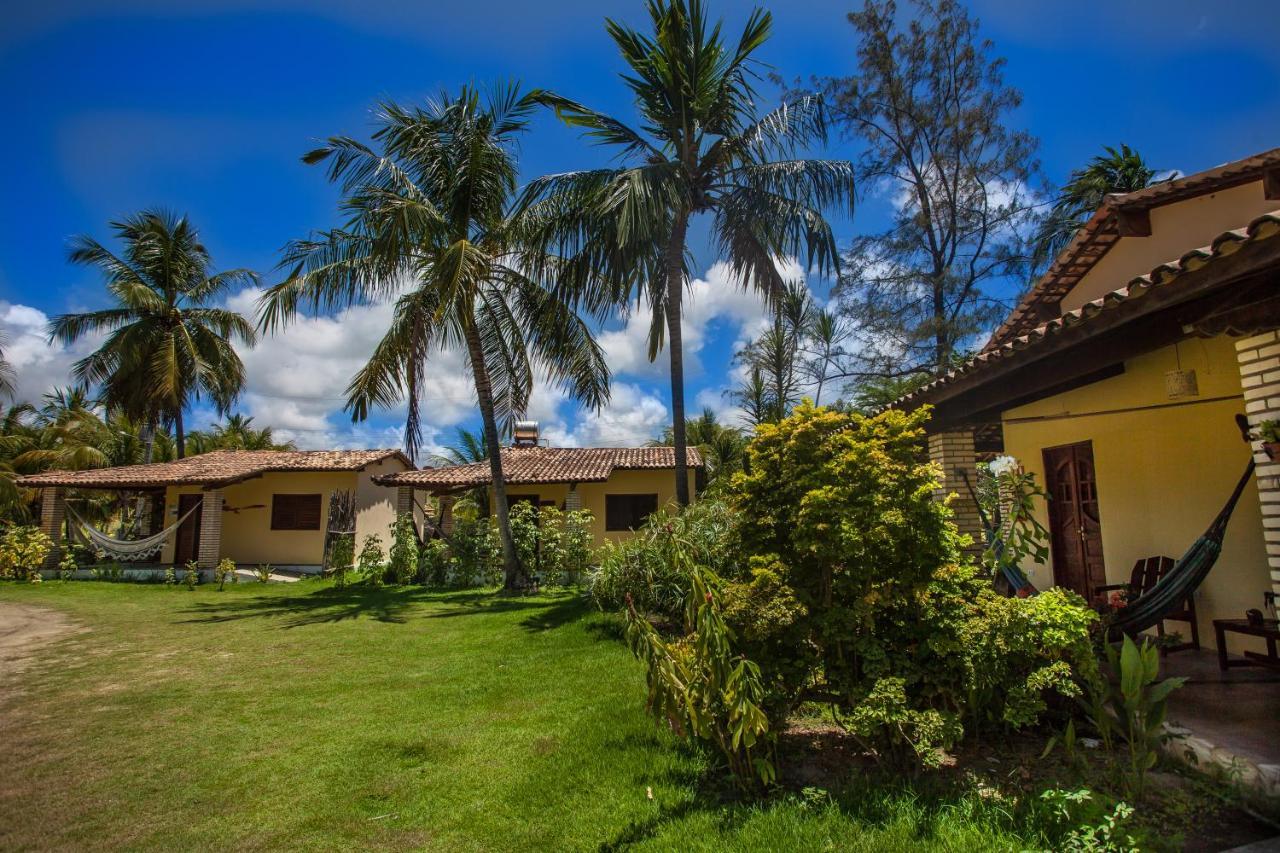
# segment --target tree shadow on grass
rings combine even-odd
[[[542,631],[560,627],[582,617],[587,608],[578,597],[536,598],[513,598],[488,590],[457,592],[410,586],[373,587],[356,584],[342,588],[328,587],[297,595],[246,598],[232,597],[214,602],[200,602],[184,611],[189,618],[180,621],[187,623],[220,623],[259,618],[280,620],[280,628],[290,628],[365,618],[387,623],[407,623],[411,611],[420,610],[423,618],[449,618],[468,615],[490,615],[529,610],[530,615],[519,624],[527,631]],[[427,609],[433,603],[448,609]]]

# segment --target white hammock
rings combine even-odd
[[[199,503],[176,521],[156,534],[137,540],[123,540],[110,537],[92,527],[70,507],[67,508],[75,523],[73,530],[81,534],[90,548],[100,555],[104,555],[122,561],[136,561],[159,553],[168,537],[188,518],[200,508]]]

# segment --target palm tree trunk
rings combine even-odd
[[[182,408],[180,404],[176,409],[175,422],[176,448],[176,457],[182,460],[185,456],[185,436],[184,429]]]
[[[493,484],[494,500],[503,552],[504,574],[504,590],[517,591],[525,587],[523,571],[518,558],[511,532],[505,483],[502,467],[491,385],[479,336],[473,325],[469,324],[466,330],[466,340],[483,424],[485,445],[488,453]]]
[[[142,426],[140,430],[143,446],[143,463],[148,464],[152,463],[154,452],[154,442],[155,424],[154,419],[148,419]],[[150,510],[150,496],[143,494],[137,498],[135,506],[135,516],[133,527],[135,531],[141,530],[143,519]],[[149,534],[156,531],[148,531]]]
[[[666,314],[670,363],[674,453],[675,457],[675,494],[680,507],[686,507],[690,501],[687,471],[687,452],[681,323],[684,276],[683,261],[688,219],[686,214],[679,213],[674,224],[665,259]]]

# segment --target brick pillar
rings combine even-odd
[[[439,496],[441,514],[440,531],[445,536],[451,536],[453,531],[453,510],[454,498],[446,496]]]
[[[959,430],[950,432],[930,434],[928,446],[930,459],[941,467],[942,475],[941,487],[934,490],[935,499],[941,501],[951,496],[950,505],[953,511],[953,520],[960,532],[970,535],[974,541],[972,551],[978,552],[982,551],[984,536],[977,507],[963,478],[967,474],[970,483],[977,487],[977,472],[973,430]]]
[[[224,494],[221,488],[204,492],[200,512],[200,538],[198,548],[197,562],[200,569],[212,571],[221,558],[221,537]]]
[[[577,490],[576,483],[571,483],[566,497],[564,508],[566,512],[578,511],[582,509],[582,500],[581,495]]]
[[[1256,426],[1264,421],[1280,419],[1280,333],[1274,330],[1240,340],[1236,343],[1237,355],[1246,411],[1250,424]],[[1260,441],[1254,441],[1253,446],[1265,541],[1273,590],[1280,593],[1280,463],[1272,462],[1267,456]]]
[[[51,539],[53,544],[44,562],[43,568],[55,568],[62,557],[64,521],[66,513],[65,490],[59,487],[41,489],[41,522],[40,529]],[[20,571],[28,567],[18,567]]]

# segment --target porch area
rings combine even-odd
[[[1169,698],[1168,726],[1183,737],[1170,743],[1169,749],[1178,759],[1187,760],[1193,754],[1196,767],[1272,799],[1280,798],[1280,672],[1254,666],[1220,670],[1216,652],[1204,649],[1170,654],[1162,660],[1162,677],[1187,677],[1187,682]]]

